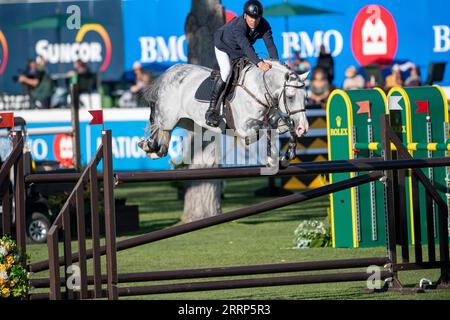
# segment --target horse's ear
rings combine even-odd
[[[287,72],[285,74],[285,81],[288,81],[290,78],[290,74],[291,73]]]
[[[308,71],[304,73],[299,76],[299,77],[302,83],[303,82],[306,80],[310,73],[310,71]]]

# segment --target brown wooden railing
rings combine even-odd
[[[116,235],[114,198],[113,191],[114,181],[112,167],[111,130],[104,130],[102,134],[102,142],[94,157],[82,173],[75,186],[49,231],[47,241],[48,246],[50,282],[50,299],[62,299],[60,267],[59,237],[62,233],[64,266],[65,274],[65,298],[72,299],[99,298],[103,296],[102,292],[100,238],[98,185],[97,168],[99,162],[103,159],[103,181],[105,225],[105,237],[107,269],[107,295],[109,299],[117,299]],[[84,203],[84,186],[89,181],[90,193],[91,224],[93,275],[93,295],[88,295],[88,285],[86,243],[86,223]],[[71,228],[70,209],[73,205],[76,210],[76,224],[78,247],[78,264],[79,272],[78,277],[79,288],[75,288],[70,280],[73,269],[71,241]]]
[[[283,285],[367,280],[368,274],[364,272],[346,272],[230,280],[210,281],[156,285],[130,286],[132,282],[146,282],[160,280],[172,280],[275,273],[359,268],[375,265],[381,268],[381,280],[386,280],[386,288],[405,290],[398,277],[398,271],[437,268],[441,270],[439,285],[448,287],[450,266],[447,223],[448,219],[448,207],[431,183],[424,175],[420,168],[440,166],[450,166],[450,158],[412,159],[390,126],[388,116],[383,116],[382,129],[383,161],[366,159],[355,161],[332,161],[321,163],[295,165],[280,174],[306,174],[317,169],[326,172],[367,172],[361,175],[325,186],[264,202],[219,215],[122,240],[116,244],[115,229],[111,140],[110,130],[103,132],[102,143],[93,160],[81,174],[55,177],[49,177],[51,182],[78,179],[75,187],[50,230],[48,237],[49,259],[31,264],[29,269],[36,272],[50,269],[49,279],[33,279],[32,283],[39,288],[50,288],[50,293],[32,294],[30,299],[93,298],[107,297],[114,300],[121,296],[181,292]],[[116,251],[124,250],[213,226],[315,198],[376,180],[384,182],[386,214],[386,256],[374,258],[301,262],[290,264],[280,264],[158,271],[150,272],[117,274]],[[393,174],[410,169],[416,180],[415,184],[422,184],[428,195],[427,204],[434,202],[439,210],[439,259],[436,258],[436,244],[432,236],[428,240],[428,261],[424,261],[420,241],[420,224],[415,226],[417,237],[414,262],[410,262],[407,239],[401,238],[402,261],[398,262],[396,245],[398,240],[396,224],[400,224],[400,230],[404,229],[406,212],[400,212],[400,219],[396,216],[394,204],[404,211],[406,198],[395,186],[404,183],[404,174]],[[169,172],[121,173],[123,181],[163,181],[192,179],[235,178],[244,175],[259,176],[256,168],[234,168],[229,170],[221,169],[176,170]],[[90,181],[91,201],[92,249],[86,250],[83,196],[83,184]],[[106,245],[100,247],[98,213],[97,180],[103,178],[104,185]],[[72,203],[76,207],[79,252],[72,253],[71,247],[69,207]],[[76,292],[69,287],[70,274],[67,268],[77,262],[80,269],[79,281],[80,287]],[[107,261],[106,274],[101,275],[100,256],[106,254]],[[87,259],[93,258],[93,276],[87,276]],[[59,255],[59,233],[63,234],[64,254]],[[392,160],[391,143],[396,146],[398,160]],[[103,176],[97,174],[96,167],[103,158]],[[35,175],[27,181],[44,181],[48,178]],[[64,266],[65,276],[60,276],[60,266]],[[419,206],[416,198],[413,203],[418,212]],[[117,289],[117,283],[129,285]],[[102,282],[107,284],[106,291],[102,286]],[[428,209],[428,215],[433,213]],[[433,221],[428,219],[427,224]]]
[[[13,168],[13,177],[14,187],[12,201],[14,202],[15,212],[14,212],[16,232],[15,237],[17,244],[22,253],[26,255],[26,238],[25,215],[24,167],[23,154],[24,142],[21,131],[11,131],[13,148],[10,154],[4,162],[0,170],[0,188],[3,195],[2,198],[2,232],[0,235],[11,235],[12,229],[11,198],[10,189],[10,173]],[[22,263],[24,267],[26,267],[26,263],[24,260]]]

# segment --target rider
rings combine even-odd
[[[215,83],[210,102],[210,105],[205,116],[207,125],[215,127],[219,125],[220,113],[219,115],[220,106],[218,100],[224,87],[231,70],[231,61],[245,56],[262,70],[266,71],[271,68],[271,64],[266,62],[258,57],[252,45],[259,39],[263,39],[267,48],[270,58],[278,60],[278,52],[273,40],[271,28],[267,20],[262,17],[263,11],[263,5],[257,0],[249,0],[244,5],[244,14],[240,17],[236,17],[216,31],[214,35],[215,53],[220,70],[220,76]]]

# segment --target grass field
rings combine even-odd
[[[313,218],[325,218],[328,204],[328,196],[295,205],[168,239],[117,253],[119,273],[205,267],[231,266],[255,264],[291,262],[385,256],[385,248],[357,249],[335,249],[329,248],[293,249],[294,232],[300,221]],[[389,299],[450,299],[450,290],[430,290],[423,294],[379,293],[367,293],[365,282],[349,282],[312,285],[299,285],[186,293],[133,297],[133,299]],[[141,233],[162,229],[179,224],[183,203],[177,199],[177,190],[167,183],[130,184],[121,186],[115,190],[116,197],[127,197],[127,204],[139,204]],[[264,179],[225,181],[225,198],[222,203],[223,213],[238,208],[269,199],[254,197],[253,191],[266,183]],[[412,287],[425,277],[435,282],[439,276],[438,270],[402,272],[399,279],[407,286]],[[46,245],[30,245],[28,251],[33,262],[47,258]],[[49,275],[44,272],[33,276],[37,278]],[[119,237],[119,241],[128,237]],[[188,282],[191,280],[182,280],[179,282]],[[168,281],[155,283],[172,283]]]

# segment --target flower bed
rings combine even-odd
[[[11,298],[19,299],[26,297],[30,286],[29,275],[24,267],[20,263],[26,261],[26,257],[21,254],[15,242],[7,236],[0,239],[0,299]]]
[[[294,242],[296,248],[321,247],[331,247],[331,234],[330,225],[326,221],[318,220],[306,220],[301,222],[293,234],[295,235]]]

